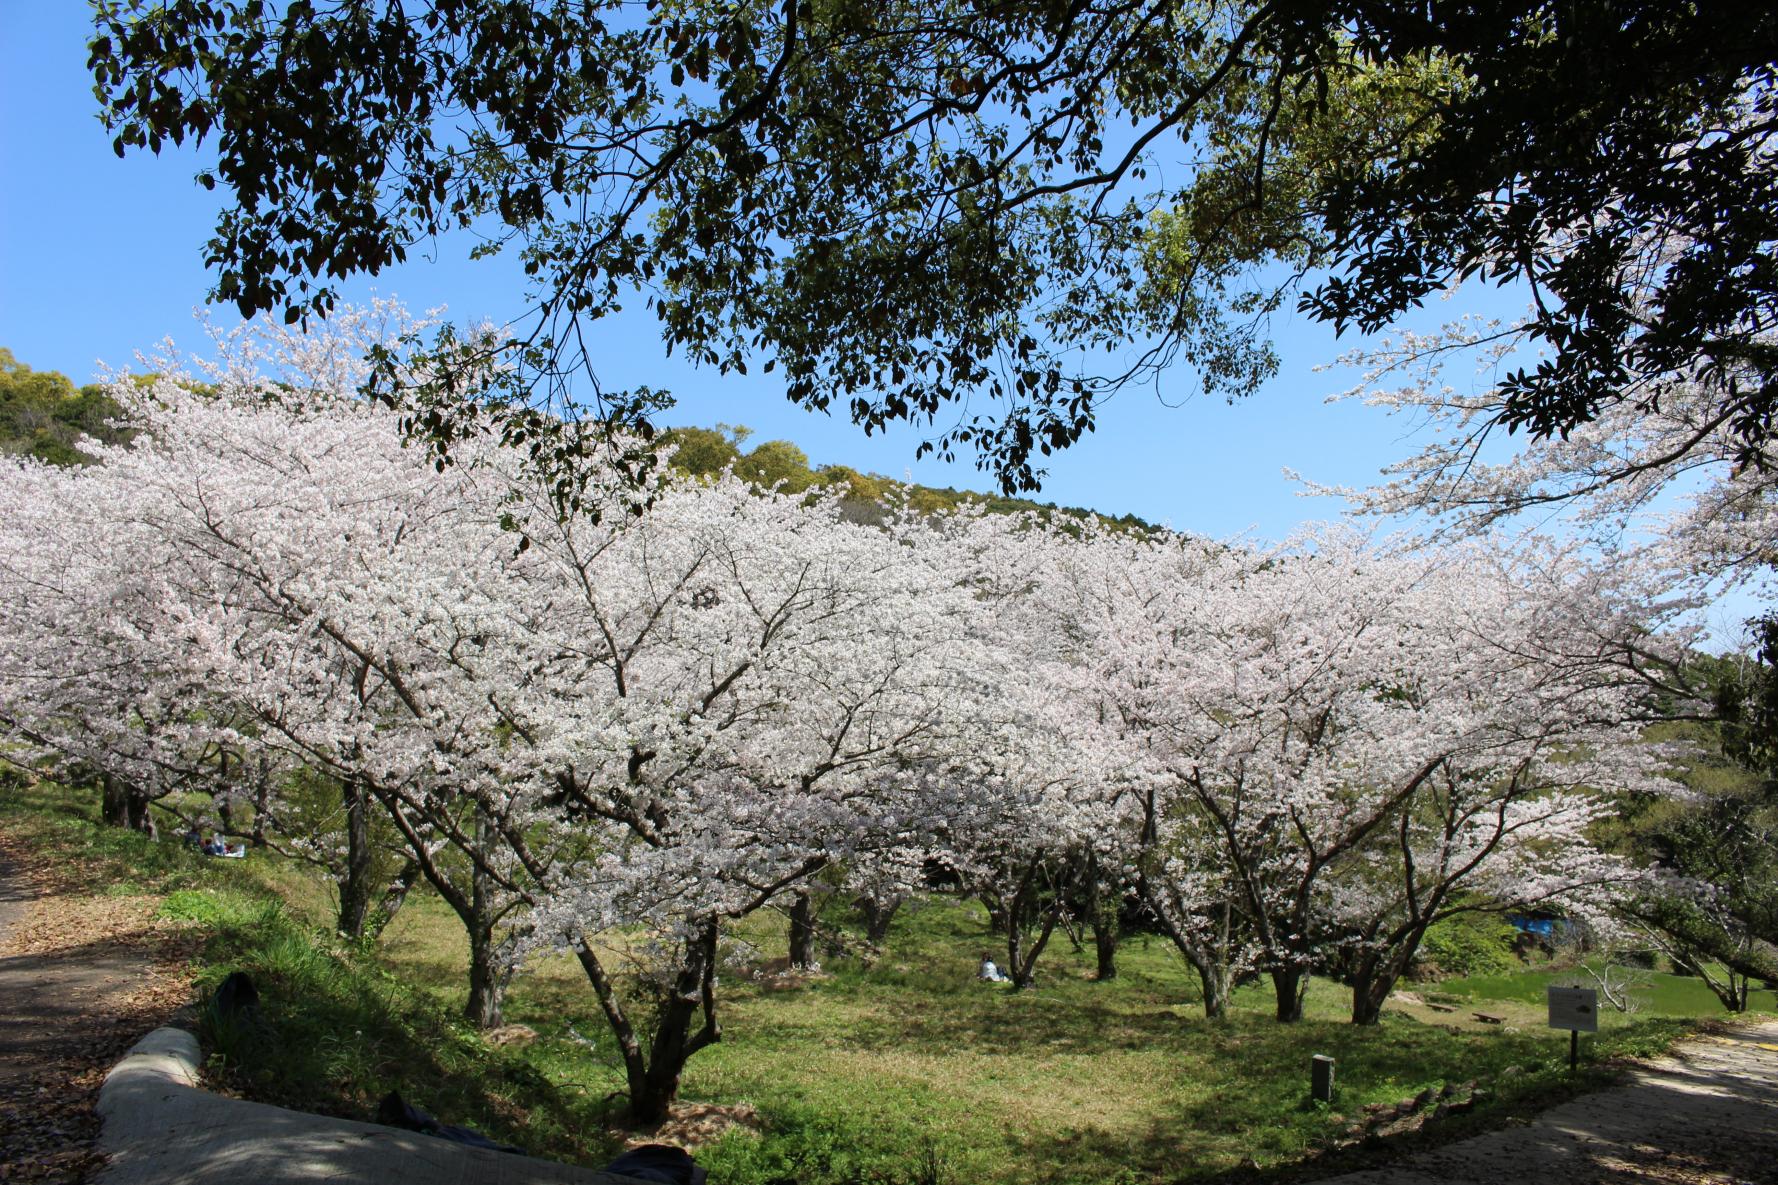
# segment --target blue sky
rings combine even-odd
[[[11,177],[0,189],[0,343],[29,365],[89,381],[102,365],[123,365],[167,336],[192,349],[204,344],[195,316],[210,283],[200,258],[213,226],[218,200],[193,182],[200,158],[190,149],[118,159],[99,123],[86,69],[87,5],[76,0],[0,0],[0,147]],[[1349,372],[1315,372],[1346,347],[1327,328],[1286,313],[1273,326],[1283,363],[1277,376],[1237,405],[1193,395],[1194,377],[1186,370],[1171,371],[1156,388],[1126,391],[1102,410],[1098,431],[1051,461],[1042,499],[1140,517],[1194,533],[1282,538],[1303,522],[1338,517],[1338,500],[1301,497],[1284,469],[1330,484],[1368,485],[1384,465],[1414,451],[1413,425],[1349,402],[1328,405],[1324,397],[1354,381]],[[652,317],[636,307],[602,324],[601,381],[614,389],[643,384],[672,391],[679,401],[668,424],[747,424],[755,440],[789,439],[813,459],[938,485],[989,489],[989,479],[970,464],[912,460],[919,433],[910,429],[870,439],[844,419],[809,413],[788,403],[773,376],[723,376],[667,358]],[[469,261],[467,240],[446,240],[426,257],[345,289],[348,298],[394,295],[416,310],[444,305],[457,321],[509,320],[523,310],[523,289],[511,260]],[[1738,600],[1720,619],[1745,617],[1751,603]],[[1428,313],[1427,323],[1453,311],[1446,306]]]

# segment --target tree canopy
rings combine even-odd
[[[24,454],[56,464],[73,464],[87,459],[77,446],[82,437],[114,441],[120,434],[113,422],[122,409],[98,385],[77,389],[66,376],[54,371],[37,371],[17,361],[11,350],[0,348],[0,453]]]
[[[523,392],[565,406],[571,375],[595,370],[582,330],[643,293],[670,348],[720,370],[779,369],[789,398],[812,409],[842,408],[868,432],[905,420],[928,430],[921,451],[973,452],[1009,492],[1036,487],[1043,457],[1090,432],[1107,398],[1180,361],[1210,394],[1241,396],[1275,367],[1266,318],[1289,301],[1343,329],[1384,327],[1451,282],[1473,276],[1524,286],[1536,304],[1529,331],[1546,356],[1507,377],[1499,424],[1559,436],[1623,399],[1655,407],[1671,381],[1703,382],[1749,458],[1764,456],[1778,362],[1767,338],[1778,310],[1778,185],[1771,166],[1778,14],[1710,0],[1439,0],[1408,6],[1339,0],[1080,3],[1073,0],[756,0],[627,4],[614,0],[343,0],[99,0],[90,66],[118,152],[208,138],[217,158],[198,180],[228,195],[208,252],[220,300],[297,319],[332,309],[340,279],[379,272],[446,231],[474,231],[482,253],[516,252],[533,282],[531,316],[493,347],[518,345]],[[653,395],[594,386],[596,415],[647,429]],[[426,371],[452,400],[467,394],[449,368]]]

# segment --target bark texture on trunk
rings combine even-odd
[[[266,832],[269,819],[271,783],[269,759],[261,755],[258,761],[254,782],[253,821],[251,832],[251,842],[254,847],[259,848],[266,846]]]
[[[152,798],[145,790],[123,778],[104,772],[100,777],[102,821],[108,825],[132,829],[154,837],[157,831],[150,809]]]
[[[1090,856],[1086,872],[1087,886],[1087,912],[1093,936],[1096,960],[1096,980],[1103,981],[1114,979],[1117,975],[1116,954],[1120,939],[1119,916],[1121,892],[1108,890],[1096,856]]]
[[[1232,991],[1233,981],[1233,972],[1231,967],[1225,963],[1207,961],[1195,968],[1200,979],[1206,1019],[1218,1019],[1226,1015]]]
[[[123,782],[109,773],[101,774],[101,816],[104,823],[111,826],[126,827],[130,825],[128,794]]]
[[[1362,965],[1353,978],[1351,1020],[1354,1025],[1375,1025],[1379,1023],[1383,1006],[1392,990],[1396,978],[1381,968],[1373,968]]]
[[[153,838],[157,837],[157,829],[150,810],[151,798],[132,786],[128,793],[128,824],[130,828]]]
[[[489,930],[477,929],[470,933],[469,994],[463,1014],[477,1028],[486,1030],[500,1027],[503,1023],[503,1003],[506,976],[494,936]]]
[[[618,1044],[625,1066],[632,1122],[643,1127],[665,1119],[676,1096],[685,1063],[698,1051],[722,1039],[715,1011],[714,975],[719,929],[715,918],[701,923],[683,947],[681,963],[661,1005],[654,1038],[645,1048],[596,952],[583,942],[575,952],[595,990]],[[694,1030],[701,1011],[702,1024]]]
[[[807,969],[816,966],[814,910],[812,896],[808,890],[802,888],[793,894],[789,917],[789,961],[792,968]]]
[[[1041,868],[1033,867],[1026,872],[1006,909],[1006,925],[1008,960],[1006,971],[1015,990],[1022,990],[1034,984],[1036,964],[1060,919],[1065,906],[1065,894],[1058,888],[1047,904],[1043,902]],[[1035,932],[1027,944],[1024,930],[1029,923],[1035,923]]]
[[[1273,970],[1270,974],[1273,983],[1276,1001],[1276,1019],[1281,1022],[1293,1023],[1302,1020],[1304,998],[1307,989],[1309,977],[1306,971],[1295,968]]]
[[[469,994],[464,1014],[478,1029],[498,1028],[503,1022],[503,1001],[511,970],[503,956],[494,933],[498,911],[495,885],[478,860],[472,867],[469,915],[463,919],[470,936],[471,954]],[[477,842],[483,852],[492,851],[497,840],[494,827],[485,814],[478,812],[476,824]]]
[[[1386,937],[1384,948],[1370,951],[1360,955],[1352,976],[1352,1023],[1362,1025],[1380,1024],[1381,1013],[1394,987],[1411,963],[1425,932],[1425,925],[1420,925]]]
[[[346,821],[347,853],[339,884],[338,932],[354,940],[364,937],[373,894],[372,877],[373,852],[371,843],[368,796],[361,782],[349,779],[340,786]]]
[[[1094,919],[1093,928],[1097,965],[1096,978],[1101,981],[1113,980],[1117,975],[1116,956],[1120,939],[1119,929],[1115,915],[1107,919],[1100,917]]]

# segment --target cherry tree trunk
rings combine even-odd
[[[469,996],[464,1011],[466,1018],[479,1029],[498,1028],[503,1022],[503,998],[509,972],[495,939],[494,931],[497,906],[492,879],[477,860],[472,870],[469,916],[464,919],[471,943]],[[483,853],[492,851],[497,838],[494,827],[486,815],[477,812],[477,842]]]
[[[130,827],[129,798],[127,788],[123,782],[107,772],[101,775],[101,818],[105,824],[118,827]]]
[[[345,810],[347,847],[345,863],[340,873],[339,892],[338,931],[350,939],[363,938],[374,890],[371,883],[373,855],[371,843],[368,796],[361,782],[347,779],[342,785],[342,802]]]
[[[1121,901],[1118,892],[1107,893],[1097,856],[1089,855],[1084,875],[1087,896],[1086,910],[1093,935],[1097,967],[1096,980],[1103,981],[1117,978],[1116,953],[1120,938],[1118,908]]]
[[[366,936],[376,939],[400,911],[414,883],[418,880],[421,870],[418,861],[409,860],[386,888],[381,899],[366,924]]]
[[[1034,984],[1036,964],[1060,919],[1063,908],[1061,897],[1040,909],[1035,906],[1035,876],[1028,877],[1008,908],[1007,933],[1008,965],[1005,969],[1015,990],[1022,990]],[[1038,913],[1038,926],[1027,945],[1025,932],[1026,921],[1033,912]]]
[[[146,834],[152,839],[158,833],[150,811],[151,798],[139,788],[132,785],[126,785],[127,823],[130,829]]]
[[[793,968],[806,969],[816,966],[814,913],[812,897],[807,889],[794,892],[789,913],[789,962]]]
[[[722,1039],[714,1005],[714,972],[719,930],[714,918],[701,922],[685,944],[682,960],[661,1004],[653,1039],[645,1048],[623,1006],[614,985],[592,948],[583,942],[575,951],[594,988],[618,1043],[625,1065],[632,1123],[643,1126],[655,1124],[666,1118],[677,1093],[683,1069],[692,1054]],[[693,1031],[701,1010],[704,1023]]]
[[[152,836],[157,833],[150,811],[151,799],[148,794],[127,780],[105,772],[101,777],[101,819],[108,825],[140,831]]]
[[[265,833],[267,828],[270,803],[271,784],[269,762],[265,756],[259,758],[254,784],[253,817],[251,832],[251,842],[254,847],[264,847],[266,843]]]
[[[1307,989],[1309,977],[1305,970],[1296,968],[1274,970],[1270,973],[1276,998],[1276,1019],[1281,1022],[1292,1023],[1302,1020],[1304,997]]]
[[[1201,985],[1206,1019],[1219,1019],[1226,1015],[1232,991],[1233,981],[1233,970],[1228,964],[1207,961],[1196,967]]]
[[[1385,969],[1362,966],[1353,977],[1351,1022],[1357,1025],[1375,1025],[1379,1023],[1384,1005],[1393,987],[1396,977]]]
[[[479,1029],[499,1028],[503,1022],[502,1012],[505,983],[505,974],[491,928],[471,928],[470,937],[469,994],[464,1011],[465,1017]]]
[[[892,896],[886,899],[865,896],[859,898],[856,903],[857,907],[864,916],[867,938],[874,945],[881,945],[885,940],[892,921],[903,900],[901,896]]]
[[[1097,961],[1096,978],[1101,981],[1111,980],[1117,977],[1116,957],[1120,936],[1116,912],[1102,907],[1094,911],[1092,925]]]
[[[1409,931],[1391,944],[1361,955],[1352,977],[1352,1024],[1374,1025],[1379,1023],[1384,1006],[1396,983],[1411,963],[1425,932],[1425,926],[1421,925]]]
[[[1217,1019],[1226,1015],[1233,985],[1234,974],[1230,952],[1233,911],[1225,901],[1216,911],[1215,928],[1207,941],[1180,927],[1176,914],[1163,906],[1144,888],[1144,898],[1153,917],[1183,958],[1199,975],[1206,1018]]]

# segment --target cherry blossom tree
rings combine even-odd
[[[973,748],[983,688],[994,688],[994,656],[970,636],[973,596],[944,572],[942,538],[916,518],[891,518],[878,528],[847,524],[833,502],[759,493],[735,477],[664,487],[645,516],[559,516],[544,497],[514,503],[507,512],[553,580],[538,621],[540,663],[521,692],[500,701],[505,723],[539,762],[538,804],[572,822],[595,854],[583,868],[557,878],[543,923],[579,957],[620,1044],[637,1119],[657,1119],[673,1096],[685,1061],[721,1036],[715,997],[716,946],[722,925],[804,885],[815,872],[862,855],[926,843],[938,826],[950,763]],[[623,998],[600,934],[636,928],[651,935],[661,965],[651,1038]]]
[[[1515,552],[1471,547],[1445,552],[1422,585],[1424,612],[1445,608],[1419,625],[1420,645],[1443,656],[1431,670],[1445,677],[1434,684],[1421,669],[1401,688],[1415,712],[1444,719],[1449,740],[1427,733],[1441,755],[1438,765],[1391,821],[1338,870],[1331,924],[1347,935],[1355,1023],[1376,1023],[1385,1000],[1431,923],[1467,910],[1561,908],[1576,916],[1600,921],[1608,904],[1640,881],[1641,872],[1595,845],[1596,821],[1612,813],[1613,797],[1631,793],[1671,796],[1679,789],[1662,771],[1671,754],[1641,736],[1648,709],[1645,682],[1624,672],[1619,655],[1644,630],[1641,602],[1621,598],[1612,572],[1580,563],[1572,552],[1526,546]]]
[[[1739,583],[1764,581],[1778,552],[1778,499],[1768,443],[1748,444],[1747,422],[1716,386],[1671,373],[1627,374],[1619,397],[1564,433],[1508,440],[1500,428],[1511,393],[1493,378],[1523,361],[1527,323],[1470,318],[1431,332],[1400,331],[1341,359],[1342,364],[1364,368],[1360,382],[1335,398],[1356,399],[1415,422],[1426,442],[1417,452],[1387,468],[1383,484],[1361,489],[1307,483],[1311,492],[1344,495],[1358,513],[1377,515],[1431,514],[1442,538],[1473,538],[1510,524],[1543,526],[1550,518],[1616,552],[1639,551],[1674,582]],[[1747,343],[1750,350],[1769,354],[1773,345],[1768,334]],[[1734,386],[1733,373],[1716,376]]]
[[[1609,662],[1632,624],[1554,578],[1536,582],[1479,552],[1390,550],[1341,532],[1321,532],[1274,553],[1107,536],[1086,541],[1042,600],[1065,611],[1081,648],[1074,670],[1114,713],[1111,726],[1132,749],[1127,768],[1142,788],[1145,896],[1161,924],[1200,974],[1211,1014],[1222,1006],[1232,970],[1251,962],[1272,978],[1280,1020],[1298,1019],[1308,975],[1367,915],[1361,994],[1380,1003],[1436,910],[1466,877],[1488,878],[1502,900],[1540,900],[1599,882],[1603,862],[1582,835],[1598,806],[1579,789],[1596,781],[1647,783],[1653,775],[1630,727],[1640,687]],[[1401,866],[1382,873],[1380,838],[1400,835]],[[1405,909],[1414,920],[1382,942],[1382,920]],[[1375,1019],[1369,1003],[1355,1007],[1355,1020]]]
[[[356,930],[369,907],[369,804],[382,802],[418,868],[466,923],[472,952],[469,1012],[480,1024],[498,1023],[503,970],[495,932],[523,899],[485,884],[486,865],[505,859],[479,812],[502,809],[506,783],[489,687],[506,685],[524,650],[502,643],[493,630],[512,621],[504,591],[522,584],[513,538],[499,528],[499,503],[510,482],[487,466],[466,462],[441,475],[403,445],[395,416],[356,400],[366,342],[382,337],[399,314],[373,309],[311,336],[256,324],[218,341],[217,360],[182,371],[173,355],[158,359],[156,380],[112,388],[139,431],[128,446],[108,448],[73,486],[45,487],[45,474],[23,474],[47,505],[83,507],[91,546],[90,595],[133,607],[133,628],[97,662],[80,661],[78,651],[117,634],[77,624],[56,647],[29,641],[44,666],[91,690],[95,671],[140,671],[166,725],[138,707],[108,713],[109,731],[96,738],[113,761],[146,744],[202,743],[227,751],[254,752],[331,779],[341,788],[347,846],[340,889],[342,925]],[[440,860],[444,842],[469,855],[467,863]]]
[[[160,662],[141,642],[166,625],[164,609],[155,596],[155,573],[130,533],[113,534],[101,485],[89,471],[56,469],[28,459],[0,465],[0,720],[14,760],[51,761],[64,778],[102,781],[106,821],[152,832],[150,804],[183,787],[207,785],[226,726],[190,727],[195,706],[203,702],[202,690]],[[128,555],[134,563],[113,562]]]

